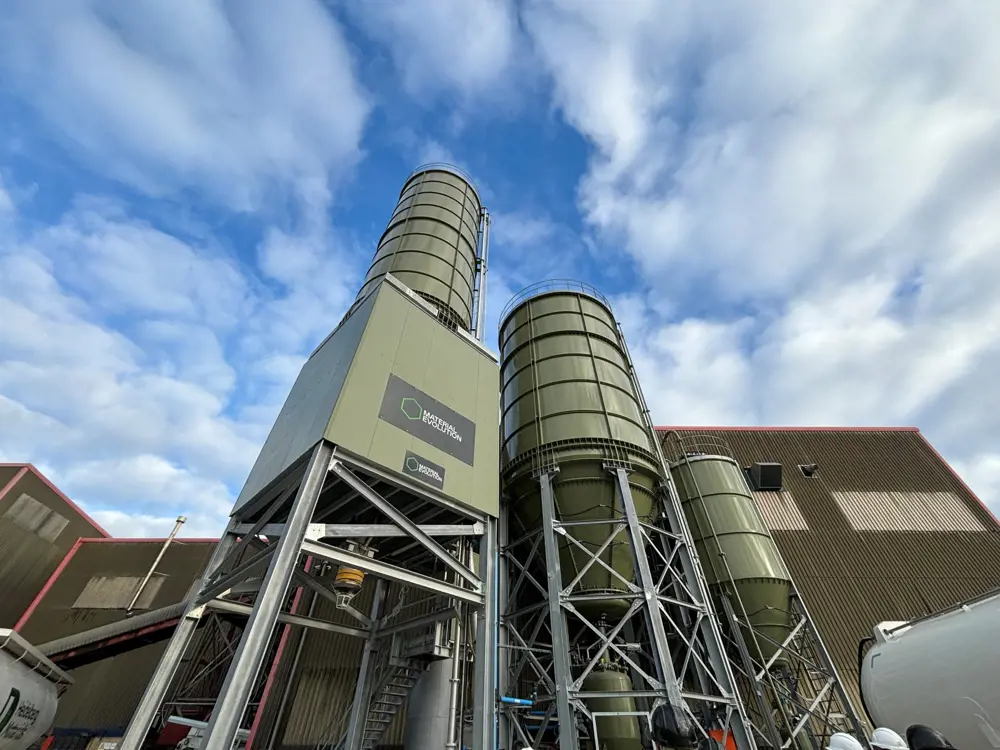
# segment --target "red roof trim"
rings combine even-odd
[[[91,543],[163,543],[167,541],[167,537],[157,538],[122,538],[109,537],[105,538],[87,538],[81,539],[82,542]],[[219,538],[197,538],[175,537],[172,543],[192,543],[199,544],[218,543]]]
[[[31,616],[70,562],[84,541],[84,539],[78,539],[51,575],[16,623],[13,630],[19,632],[24,625],[28,622]]]
[[[23,467],[21,471],[15,476],[15,481],[20,479],[26,471],[30,471],[38,478],[52,491],[81,517],[91,525],[93,526],[96,532],[106,537],[110,537],[109,533],[88,514],[83,510],[60,490],[31,463],[22,464],[8,463],[0,465],[5,466],[14,466],[19,465]],[[0,493],[0,499],[14,485],[12,480]]]
[[[980,506],[991,519],[1000,526],[1000,522],[989,508],[965,482],[949,463],[926,438],[922,433],[920,438],[930,450],[941,462],[949,473],[959,484]]]
[[[0,489],[0,500],[2,500],[6,495],[28,471],[28,466],[22,466],[22,468],[14,475],[10,481]],[[0,464],[0,466],[13,466],[18,464]]]
[[[758,432],[919,432],[919,428],[913,427],[849,427],[795,426],[655,426],[654,430],[661,431],[675,430],[680,432],[703,431],[735,431]]]

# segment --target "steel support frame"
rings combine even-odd
[[[546,711],[538,728],[526,726],[521,708],[503,706],[504,736],[537,748],[550,722],[558,721],[559,750],[578,749],[578,725],[596,727],[586,701],[601,695],[583,690],[583,682],[601,661],[611,656],[631,671],[633,690],[615,695],[634,698],[647,726],[653,711],[664,705],[672,706],[692,720],[703,738],[711,728],[731,732],[740,750],[753,747],[737,697],[732,674],[724,660],[711,658],[704,636],[716,632],[703,627],[711,617],[705,602],[692,592],[702,589],[699,580],[689,584],[680,561],[689,553],[683,537],[641,520],[635,510],[626,465],[609,464],[606,468],[614,482],[622,512],[618,518],[589,521],[560,521],[556,516],[557,494],[553,484],[559,467],[550,467],[539,475],[542,517],[541,529],[506,544],[500,556],[508,578],[499,588],[503,598],[502,620],[504,632],[505,667],[501,681],[501,695],[513,695],[524,684],[534,684],[534,706]],[[631,599],[629,611],[616,623],[604,625],[590,621],[575,605],[602,599]],[[594,594],[579,590],[578,583],[594,564],[606,569],[622,584],[622,592]],[[614,543],[628,542],[633,552],[634,580],[626,580],[599,558]],[[608,529],[608,537],[594,550],[573,537],[575,528],[599,525]],[[564,583],[558,549],[560,538],[573,549],[574,558],[580,561],[574,579]],[[573,660],[572,655],[585,639],[592,647],[586,659]],[[525,591],[542,602],[521,607]],[[641,642],[625,642],[625,633],[643,633]],[[567,622],[578,631],[572,643]],[[544,569],[544,582],[533,573]]]
[[[130,750],[140,749],[163,704],[200,618],[208,611],[248,617],[216,701],[203,740],[205,750],[231,750],[279,622],[365,638],[368,665],[362,665],[362,675],[372,667],[376,649],[403,633],[455,617],[458,601],[470,604],[479,612],[475,656],[475,733],[472,750],[494,749],[495,711],[496,602],[494,588],[497,520],[442,497],[427,497],[427,502],[465,517],[461,523],[423,524],[413,521],[404,508],[402,512],[385,499],[399,490],[380,494],[354,471],[360,470],[380,481],[393,478],[362,462],[338,453],[334,445],[321,440],[297,477],[285,477],[271,493],[268,504],[258,500],[247,505],[256,521],[249,524],[238,510],[230,521],[139,704],[122,743]],[[401,622],[373,607],[371,616],[355,614],[362,627],[352,627],[285,612],[290,589],[300,584],[329,599],[334,595],[321,581],[298,568],[302,554],[356,567],[371,574],[377,587],[376,602],[383,598],[390,582],[417,588],[448,598],[454,605]],[[425,554],[435,558],[451,578],[435,578],[334,546],[335,540],[362,537],[407,537]],[[326,524],[343,500],[318,512],[317,504],[329,476],[349,487],[355,503],[360,498],[388,518],[391,524]],[[458,560],[435,539],[478,537],[481,576]],[[363,737],[367,710],[352,709],[361,716],[352,727],[352,739]],[[267,566],[258,590],[246,586],[246,578]],[[277,513],[287,516],[284,521],[272,523]],[[371,685],[358,685],[369,692]]]
[[[792,579],[788,616],[791,629],[789,635],[780,643],[754,628],[750,620],[753,613],[747,611],[732,581],[732,574],[724,558],[722,562],[729,580],[718,617],[725,627],[721,629],[725,646],[744,701],[753,710],[748,711],[748,720],[756,740],[763,744],[781,748],[810,747],[819,750],[826,747],[828,738],[836,732],[849,732],[865,744],[865,733],[858,714],[845,690],[831,658]],[[761,647],[776,651],[765,663],[754,657]],[[705,502],[693,470],[690,474],[697,496]],[[687,452],[681,447],[678,460],[688,462]]]

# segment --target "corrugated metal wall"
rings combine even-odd
[[[23,636],[36,645],[125,619],[123,609],[78,608],[73,605],[96,577],[144,577],[162,546],[162,541],[138,542],[94,541],[85,539],[20,631]],[[157,643],[73,670],[71,674],[75,681],[60,701],[55,726],[57,730],[87,730],[101,734],[113,734],[126,726],[166,645]],[[182,601],[208,561],[215,543],[198,542],[194,543],[179,540],[170,546],[157,568],[156,576],[162,579],[153,598],[142,603],[153,609]],[[114,587],[106,589],[109,597],[118,595]]]
[[[3,466],[0,478],[0,490],[5,490],[0,498],[0,599],[4,604],[0,611],[0,627],[12,629],[79,537],[103,537],[103,531],[54,492],[29,466],[11,486],[7,484],[18,475],[18,467]],[[4,475],[9,475],[6,482],[2,481]]]
[[[1000,585],[1000,526],[953,475],[917,431],[745,430],[696,430],[681,434],[708,434],[727,441],[741,465],[775,460],[783,465],[783,499],[776,493],[756,493],[759,502],[768,495],[772,512],[766,513],[779,548],[859,711],[857,652],[859,641],[869,635],[874,624],[888,620],[906,620],[951,606]],[[927,528],[936,520],[938,531],[860,530],[856,528]],[[815,478],[805,478],[798,464],[818,463]],[[788,514],[788,495],[793,499],[798,516]],[[800,526],[799,515],[809,531],[789,530],[789,526]],[[863,523],[851,523],[845,509]],[[900,503],[914,505],[900,510]]]
[[[286,712],[278,721],[273,747],[283,750],[312,750],[318,745],[337,740],[340,736],[332,736],[331,727],[352,703],[364,641],[356,637],[309,629],[302,651],[297,673],[292,677],[290,698]],[[403,593],[403,608],[399,620],[405,620],[425,614],[435,607],[430,594],[416,589],[410,589]],[[398,712],[376,746],[380,750],[402,750],[405,729],[405,710]],[[317,601],[313,617],[359,628],[358,622],[334,606],[329,600],[321,598]],[[366,614],[370,611],[375,585],[371,578],[352,603],[355,608]],[[275,695],[269,701],[262,724],[275,719],[266,715],[275,710],[282,690],[288,685],[287,673],[282,680],[276,680]],[[400,587],[390,585],[383,606],[383,613],[390,613],[400,605]],[[287,653],[290,660],[293,650],[288,648]]]

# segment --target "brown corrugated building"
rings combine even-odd
[[[0,464],[0,598],[3,602],[0,612],[0,628],[12,628],[69,551],[81,537],[108,537],[107,532],[62,493],[31,464]]]
[[[672,429],[689,439],[698,434],[726,443],[741,466],[773,462],[782,464],[781,490],[754,493],[762,513],[858,711],[863,712],[858,690],[858,645],[879,621],[907,620],[946,608],[1000,586],[1000,524],[916,428],[683,428],[658,428],[668,456],[676,444],[666,431]]]
[[[163,540],[82,539],[74,545],[16,627],[20,635],[48,652],[47,645],[102,626],[126,622],[125,610],[164,544]],[[146,644],[76,668],[60,660],[60,665],[70,669],[75,682],[60,700],[55,723],[55,735],[84,735],[115,736],[124,730],[163,652],[175,618],[164,618],[138,635]],[[137,601],[133,617],[184,601],[207,563],[216,540],[177,539],[170,544]],[[128,647],[134,647],[137,633],[130,632]],[[108,653],[108,639],[101,646]],[[81,650],[90,644],[79,644]]]

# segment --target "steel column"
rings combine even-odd
[[[203,750],[231,750],[271,637],[277,624],[283,603],[291,583],[307,527],[312,517],[327,476],[332,455],[332,445],[322,440],[314,449],[303,479],[289,513],[285,533],[277,542],[258,596],[223,686],[204,738]]]
[[[386,585],[384,579],[378,579],[370,611],[372,624],[363,649],[358,680],[355,687],[351,714],[345,741],[345,750],[361,750],[370,706],[371,677],[374,666],[373,654],[376,650],[375,646],[377,638],[376,629]]]
[[[660,615],[657,587],[652,575],[645,550],[645,539],[635,509],[626,471],[622,468],[615,468],[614,472],[618,491],[626,516],[635,568],[646,604],[647,625],[649,625],[658,677],[663,683],[670,704],[677,710],[683,711],[684,703],[673,666],[662,617]]]
[[[496,673],[495,668],[497,615],[495,598],[490,591],[483,599],[481,613],[477,624],[473,697],[474,704],[472,750],[495,750],[496,724]],[[497,547],[496,543],[497,523],[496,518],[487,518],[484,533],[480,541],[479,552],[479,562],[481,578],[485,582],[493,581],[495,574]]]
[[[579,750],[575,719],[575,711],[570,701],[570,689],[573,682],[572,668],[569,651],[569,639],[565,616],[561,604],[561,592],[563,585],[558,547],[555,529],[555,512],[550,473],[546,472],[539,477],[541,488],[542,534],[545,547],[547,578],[548,605],[552,638],[552,647],[554,672],[556,711],[559,724],[559,750]]]
[[[509,655],[510,636],[508,632],[505,614],[508,608],[509,588],[509,572],[505,551],[509,541],[509,528],[508,509],[505,505],[500,511],[498,526],[498,536],[497,575],[496,580],[498,605],[496,614],[498,626],[497,682],[502,695],[510,693],[504,692],[509,679]],[[497,748],[510,748],[511,735],[509,723],[502,713],[498,716],[498,733]]]
[[[190,597],[184,612],[132,716],[120,745],[121,750],[139,750],[164,700],[201,617],[201,610],[195,608],[196,594]],[[225,559],[237,542],[236,536],[231,533],[236,524],[235,518],[223,533],[205,569],[200,582],[202,586]]]

